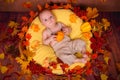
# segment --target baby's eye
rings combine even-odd
[[[43,20],[46,21],[47,21],[47,19]]]
[[[53,16],[50,16],[51,19]]]

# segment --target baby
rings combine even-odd
[[[86,63],[87,61],[88,56],[85,54],[86,50],[86,44],[83,40],[79,39],[71,40],[69,36],[68,38],[69,33],[70,35],[71,29],[72,28],[68,27],[62,23],[61,22],[57,22],[56,19],[56,18],[50,10],[45,10],[43,11],[39,14],[39,18],[41,22],[46,28],[43,32],[42,36],[43,40],[43,44],[48,45],[49,45],[53,48],[55,52],[57,57],[62,61],[67,64],[70,65],[74,63],[79,62]],[[57,38],[57,32],[60,32],[61,30],[64,34],[64,38],[60,41],[57,41],[56,36]],[[83,54],[83,58],[80,59],[75,56],[74,54],[78,52]]]

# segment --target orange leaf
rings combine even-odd
[[[31,8],[32,7],[32,3],[29,1],[23,3],[23,7],[27,8]]]
[[[31,10],[29,13],[29,14],[31,17],[35,16],[35,12]]]
[[[42,6],[39,4],[38,3],[37,7],[39,10],[40,12],[42,10]]]
[[[52,9],[58,9],[57,3],[56,5],[55,3],[52,7]]]
[[[64,6],[65,9],[69,9],[70,8],[71,9],[72,8],[71,4],[68,3],[68,4]]]
[[[24,32],[19,32],[21,33],[18,33],[19,38],[22,39],[23,39],[24,35]]]
[[[45,5],[46,10],[47,9],[51,6],[47,3]]]
[[[32,36],[30,35],[32,34],[27,33],[26,35],[26,39],[29,40],[30,40]]]
[[[87,71],[86,69],[86,75],[88,75],[92,74],[93,70],[92,72],[92,69],[88,69]]]
[[[24,43],[23,44],[24,46],[28,46],[29,45],[29,41],[27,40],[22,42]]]
[[[96,59],[98,56],[97,52],[96,54],[95,52],[91,57],[93,58],[91,59]]]
[[[24,21],[28,21],[28,18],[26,16],[22,16],[22,20]]]
[[[25,26],[21,28],[23,29],[22,30],[23,32],[27,32],[28,28],[29,27]]]
[[[91,63],[89,62],[87,62],[86,65],[87,68],[90,68],[91,67]]]

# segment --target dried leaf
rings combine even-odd
[[[26,16],[22,16],[22,20],[24,21],[28,21],[28,18]]]
[[[45,5],[46,10],[47,9],[51,6],[47,3]]]
[[[102,21],[103,25],[105,30],[107,30],[110,25],[110,22],[105,18],[103,18]]]
[[[93,8],[93,9],[90,7],[88,7],[86,11],[87,11],[87,15],[88,19],[93,18],[95,18],[99,15],[98,12],[97,8]]]
[[[32,2],[28,1],[23,3],[23,7],[27,8],[31,8],[32,6]]]
[[[4,53],[0,53],[0,59],[4,59],[5,56]]]
[[[9,27],[12,28],[16,28],[19,24],[18,23],[14,21],[10,21],[8,24]]]
[[[1,73],[3,74],[7,72],[8,68],[5,66],[0,66]]]
[[[32,34],[27,33],[26,36],[25,36],[27,40],[30,40],[32,36],[30,35]]]
[[[70,14],[70,18],[69,19],[72,23],[76,23],[77,17],[75,14]]]
[[[24,37],[24,32],[20,32],[19,34],[18,32],[18,37],[21,39],[25,38]]]
[[[38,3],[37,7],[40,12],[42,10],[42,6],[39,4]]]
[[[101,74],[101,80],[107,80],[108,76],[104,74]]]

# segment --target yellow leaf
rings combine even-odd
[[[0,55],[0,59],[4,59],[5,56],[4,53],[1,53]]]
[[[14,28],[14,31],[10,34],[13,36],[15,35],[20,31]]]
[[[102,22],[104,26],[104,29],[107,30],[110,25],[110,23],[105,17],[104,19],[103,17]]]
[[[108,64],[109,58],[110,57],[104,57],[105,62]]]
[[[40,12],[42,10],[42,6],[39,4],[38,3],[37,7],[39,10]]]
[[[82,32],[90,32],[91,30],[91,25],[87,22],[83,24],[80,28]]]
[[[7,73],[8,68],[5,66],[1,66],[0,69],[1,69],[1,73],[4,74],[6,71]]]
[[[87,16],[90,20],[90,18],[94,18],[98,16],[99,15],[98,12],[97,8],[93,8],[93,9],[90,7],[88,7],[86,11],[87,11]]]
[[[69,22],[76,23],[77,17],[75,14],[71,14],[69,20],[71,21]]]
[[[12,28],[17,27],[19,24],[18,23],[14,21],[10,21],[8,24],[9,27]]]
[[[104,74],[101,74],[101,80],[107,80],[108,76]]]

